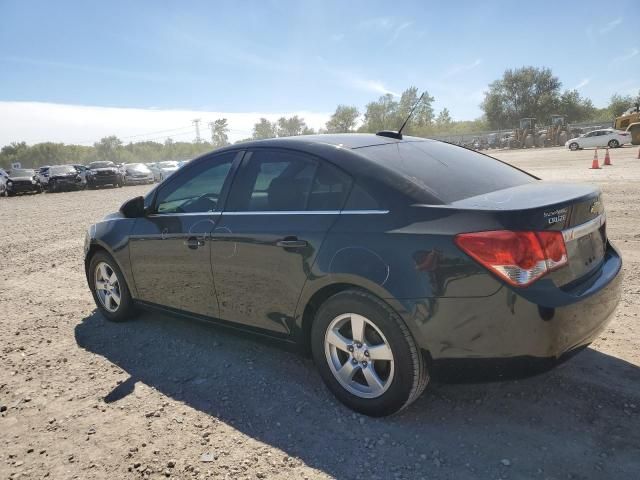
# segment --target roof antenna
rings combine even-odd
[[[407,117],[404,122],[400,128],[397,132],[388,130],[384,130],[376,133],[376,135],[381,136],[402,140],[403,136],[402,135],[402,131],[412,116],[416,108],[421,102],[426,93],[427,92],[423,92],[422,94],[412,107]]]

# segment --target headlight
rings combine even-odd
[[[36,181],[33,179],[31,180],[32,184],[36,184]]]
[[[13,183],[10,179],[8,182],[7,180],[7,185],[10,186],[14,185],[13,184]]]

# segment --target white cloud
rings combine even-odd
[[[614,58],[610,63],[611,64],[622,63],[627,61],[635,57],[640,54],[640,50],[637,48],[631,48],[628,53],[619,56]]]
[[[574,90],[578,90],[584,87],[590,83],[590,78],[584,78],[575,86],[573,88]]]
[[[404,22],[395,28],[392,36],[387,43],[387,45],[391,45],[392,44],[399,38],[403,31],[410,27],[413,23],[414,22]]]
[[[383,29],[387,30],[392,28],[395,23],[393,19],[389,17],[378,17],[366,19],[362,21],[357,26],[362,29],[369,29],[376,30]]]
[[[444,75],[444,78],[449,78],[474,69],[480,66],[483,62],[483,58],[477,58],[472,62],[468,64],[460,64],[452,66]]]
[[[391,90],[380,81],[372,79],[368,79],[352,72],[333,69],[329,69],[330,72],[337,76],[339,80],[346,84],[349,87],[368,92],[371,92],[384,95],[385,94],[390,94],[396,97],[400,96],[398,93]]]
[[[598,30],[601,34],[605,34],[609,32],[622,23],[623,19],[620,17],[617,18],[607,23],[602,27]]]
[[[229,139],[234,141],[251,136],[253,126],[261,116],[273,121],[282,116],[298,115],[304,119],[308,126],[317,129],[322,127],[330,117],[329,113],[301,111],[271,113],[261,112],[221,112],[211,111],[123,108],[31,102],[22,102],[0,101],[0,146],[8,144],[13,141],[25,141],[30,144],[47,141],[90,145],[104,136],[115,134],[126,142],[132,141],[155,140],[161,142],[168,137],[178,140],[191,141],[196,137],[191,121],[196,118],[202,119],[201,134],[205,139],[209,136],[207,123],[218,118],[227,118],[230,128]]]

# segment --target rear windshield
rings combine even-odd
[[[430,192],[445,203],[451,203],[462,199],[528,183],[535,181],[534,177],[506,164],[492,158],[464,148],[437,141],[417,141],[392,143],[357,149],[358,153],[362,154],[373,161],[398,172],[414,183]]]
[[[89,170],[90,169],[105,168],[115,167],[114,163],[110,161],[96,161],[98,162],[93,162],[88,165]]]
[[[74,166],[68,165],[66,166],[55,166],[50,168],[50,174],[53,175],[57,175],[71,173],[76,173],[77,171]]]

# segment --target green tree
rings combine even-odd
[[[630,95],[624,95],[614,94],[610,99],[607,109],[610,117],[615,117],[619,116],[627,110],[632,107],[633,107],[635,102],[640,102],[640,91],[638,97],[634,98]]]
[[[387,129],[397,129],[401,125],[395,125],[397,117],[398,103],[394,98],[392,94],[385,94],[376,101],[368,103],[365,108],[363,124],[358,131],[373,133]]]
[[[332,115],[326,125],[327,133],[349,133],[354,131],[358,117],[361,116],[356,106],[338,105],[335,112]]]
[[[94,143],[96,154],[98,160],[107,161],[119,162],[120,160],[122,149],[122,142],[114,135],[102,138],[99,142]]]
[[[265,118],[260,118],[258,123],[255,124],[253,130],[252,139],[265,139],[272,138],[276,137],[277,125],[272,123]]]
[[[450,127],[453,122],[448,109],[444,108],[438,115],[435,121],[436,127],[440,130],[444,131]]]
[[[590,99],[581,97],[577,90],[566,90],[560,97],[558,104],[557,113],[566,115],[569,122],[578,122],[590,119],[594,116],[596,109],[593,105]]]
[[[283,117],[279,118],[277,122],[276,132],[278,137],[295,136],[313,133],[311,129],[308,128],[304,120],[296,115],[288,118]]]
[[[229,129],[226,117],[221,119],[217,119],[212,123],[210,124],[211,128],[212,144],[214,148],[218,148],[223,147],[229,145],[228,135]]]
[[[552,72],[549,68],[522,67],[518,69],[509,69],[505,71],[502,78],[491,83],[481,106],[490,125],[495,128],[508,128],[517,124],[520,118],[533,117],[541,121],[547,120],[557,107],[560,95],[561,82]]]
[[[409,116],[411,109],[415,106],[411,117],[404,128],[403,132],[409,134],[415,134],[422,133],[431,126],[434,120],[434,111],[432,105],[434,98],[426,92],[418,104],[420,96],[417,87],[412,86],[402,92],[398,105],[396,116],[393,122],[398,125],[391,129],[398,130]]]

